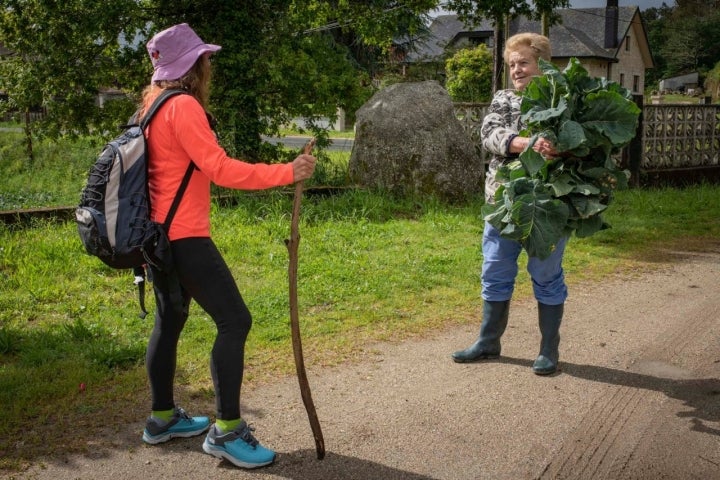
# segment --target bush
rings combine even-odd
[[[490,101],[492,94],[492,77],[493,71],[492,52],[482,43],[477,47],[460,50],[446,62],[446,71],[447,75],[446,88],[453,100],[457,102],[469,102],[480,103]]]
[[[707,73],[706,79],[704,85],[705,91],[712,96],[713,101],[717,101],[720,100],[720,62],[715,64],[713,69]]]

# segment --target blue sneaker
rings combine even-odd
[[[176,407],[172,419],[167,422],[157,419],[151,417],[147,419],[143,435],[143,441],[149,444],[156,444],[164,442],[177,437],[192,437],[203,433],[209,428],[210,422],[208,417],[204,416],[194,417],[190,417],[182,408]]]
[[[252,434],[253,429],[249,427],[245,421],[242,421],[240,425],[233,431],[222,435],[215,425],[209,431],[203,444],[203,450],[207,453],[216,457],[225,459],[239,467],[251,469],[271,464],[275,458],[275,452],[264,447],[256,440]]]

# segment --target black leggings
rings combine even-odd
[[[192,298],[211,316],[217,327],[217,333],[211,355],[210,367],[216,395],[217,418],[227,420],[240,418],[240,394],[244,365],[244,347],[252,322],[251,315],[241,296],[230,271],[211,238],[187,238],[171,242],[177,280],[152,268],[153,284],[156,301],[155,325],[148,344],[146,363],[151,389],[153,410],[168,410],[175,407],[173,390],[176,367],[177,346],[181,332],[187,320],[190,302]]]

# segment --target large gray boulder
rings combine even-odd
[[[458,200],[483,191],[483,165],[475,150],[474,145],[455,116],[452,101],[446,90],[435,81],[395,84],[378,92],[356,112],[356,129],[354,145],[349,162],[349,174],[352,181],[363,186],[376,187],[400,193],[426,196],[433,195],[448,200]]]

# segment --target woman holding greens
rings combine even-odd
[[[532,33],[522,33],[513,36],[507,40],[504,55],[514,88],[496,92],[481,129],[483,147],[493,154],[486,180],[486,202],[494,204],[494,196],[499,184],[495,178],[496,170],[503,164],[514,159],[530,145],[530,138],[521,136],[521,93],[533,77],[540,74],[538,59],[551,60],[551,47],[547,37]],[[452,353],[453,360],[460,363],[500,357],[501,349],[500,340],[508,324],[509,305],[518,271],[518,258],[523,247],[519,242],[502,237],[496,228],[486,221],[482,241],[483,260],[481,280],[483,304],[483,316],[478,340],[466,349]],[[563,315],[563,309],[567,294],[562,263],[567,237],[563,237],[556,245],[551,255],[545,259],[529,256],[527,265],[538,306],[539,325],[541,334],[540,351],[533,365],[533,372],[539,375],[548,375],[557,371],[559,356],[559,330]],[[531,148],[548,158],[557,154],[553,145],[544,138],[539,138]]]

